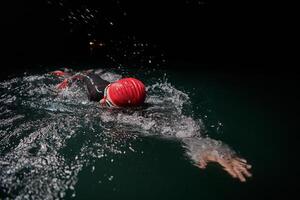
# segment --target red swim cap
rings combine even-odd
[[[133,106],[137,106],[141,105],[144,101],[146,96],[145,88],[144,84],[140,81],[134,78],[123,78],[111,84],[110,85],[107,91],[108,94],[107,94],[114,105],[121,107]]]

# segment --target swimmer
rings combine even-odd
[[[50,73],[65,79],[55,87],[59,90],[63,90],[67,88],[78,81],[82,81],[87,88],[89,100],[99,102],[101,106],[110,107],[134,107],[143,105],[145,100],[146,95],[145,86],[140,80],[133,78],[124,78],[112,83],[102,79],[99,75],[92,70],[89,70],[73,74],[69,71],[60,71],[58,70]],[[209,145],[204,145],[205,143],[210,144],[218,141],[208,138],[182,138],[183,141],[187,146],[193,158],[196,162],[196,165],[201,169],[205,169],[209,163],[217,163],[222,166],[225,171],[234,178],[238,178],[241,182],[245,182],[247,177],[251,177],[252,175],[249,171],[251,167],[246,160],[238,156],[231,151],[226,151],[225,145],[217,145],[213,146]],[[225,148],[220,150],[219,148]]]
[[[68,88],[72,84],[78,81],[82,81],[86,87],[90,101],[99,102],[101,106],[112,107],[134,107],[143,105],[145,100],[146,94],[145,87],[143,83],[139,80],[134,78],[123,78],[113,83],[111,83],[103,79],[96,73],[92,70],[88,70],[83,72],[77,73],[73,75],[69,72],[57,71],[51,73],[57,76],[60,76],[65,78],[61,83],[56,86],[57,89],[62,90]]]

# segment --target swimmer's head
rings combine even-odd
[[[124,78],[110,84],[106,87],[104,97],[100,102],[102,104],[106,103],[108,106],[119,107],[124,107],[139,106],[143,104],[145,100],[146,94],[145,88],[144,84],[140,81],[134,78]]]

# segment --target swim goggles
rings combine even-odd
[[[104,105],[108,106],[109,107],[115,107],[115,106],[107,97],[107,91],[109,87],[111,84],[109,84],[109,85],[105,87],[104,92],[104,97],[100,100],[102,101],[101,104]]]

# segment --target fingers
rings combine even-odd
[[[252,177],[252,174],[247,170],[248,169],[244,167],[240,167],[239,165],[238,170],[246,176],[248,177]]]
[[[248,177],[252,177],[252,174],[245,169],[242,170],[242,171],[244,175],[246,175]]]
[[[238,170],[248,177],[252,177],[252,174],[248,171],[246,167],[242,166],[236,166],[237,170]]]
[[[237,168],[239,167],[233,166],[233,169],[235,173],[236,174],[238,179],[242,182],[245,182],[246,180],[244,176],[241,172],[240,169]]]
[[[225,159],[220,157],[216,157],[215,155],[209,154],[207,155],[205,155],[199,158],[198,166],[202,169],[206,168],[207,164],[207,162],[216,162],[220,164],[229,175],[240,180],[241,182],[245,182],[246,181],[246,177],[252,177],[252,174],[247,170],[251,168],[251,165],[247,164],[247,161],[244,159],[236,157],[233,157]]]
[[[199,162],[198,167],[202,169],[205,169],[207,165],[205,162]]]
[[[248,165],[246,160],[244,159],[237,158],[233,158],[233,162],[240,164],[238,165],[244,166]]]
[[[238,177],[237,176],[237,175],[230,164],[225,160],[223,159],[219,159],[218,162],[224,169],[226,171],[234,178]]]
[[[207,164],[207,163],[201,156],[199,159],[198,166],[199,168],[204,169],[206,168]]]
[[[251,167],[252,166],[245,163],[248,162],[244,159],[234,158],[230,160],[220,159],[218,159],[218,163],[222,166],[224,167],[225,171],[227,171],[232,177],[237,178],[242,182],[244,182],[246,181],[246,177],[252,177],[252,174],[246,169],[250,169]]]
[[[239,179],[242,181],[246,180],[245,179],[245,175],[247,177],[252,177],[252,174],[246,169],[250,169],[251,167],[251,165],[246,164],[247,161],[243,159],[236,158],[232,161],[232,165],[233,165],[235,170],[238,174]]]
[[[252,168],[252,166],[246,163],[248,162],[244,159],[236,158],[234,158],[233,163],[234,161],[235,165],[240,165],[241,168],[250,169]]]
[[[237,178],[237,176],[235,172],[232,167],[228,167],[223,169],[228,172],[233,178]]]
[[[241,162],[239,161],[242,159],[237,158],[232,161],[234,165],[238,167],[241,171],[247,171],[249,173],[247,169],[251,169],[252,166],[248,164],[246,164],[247,161],[243,159],[245,161]]]
[[[247,163],[247,160],[240,158],[236,157],[235,160],[237,160],[241,162],[242,163]]]

